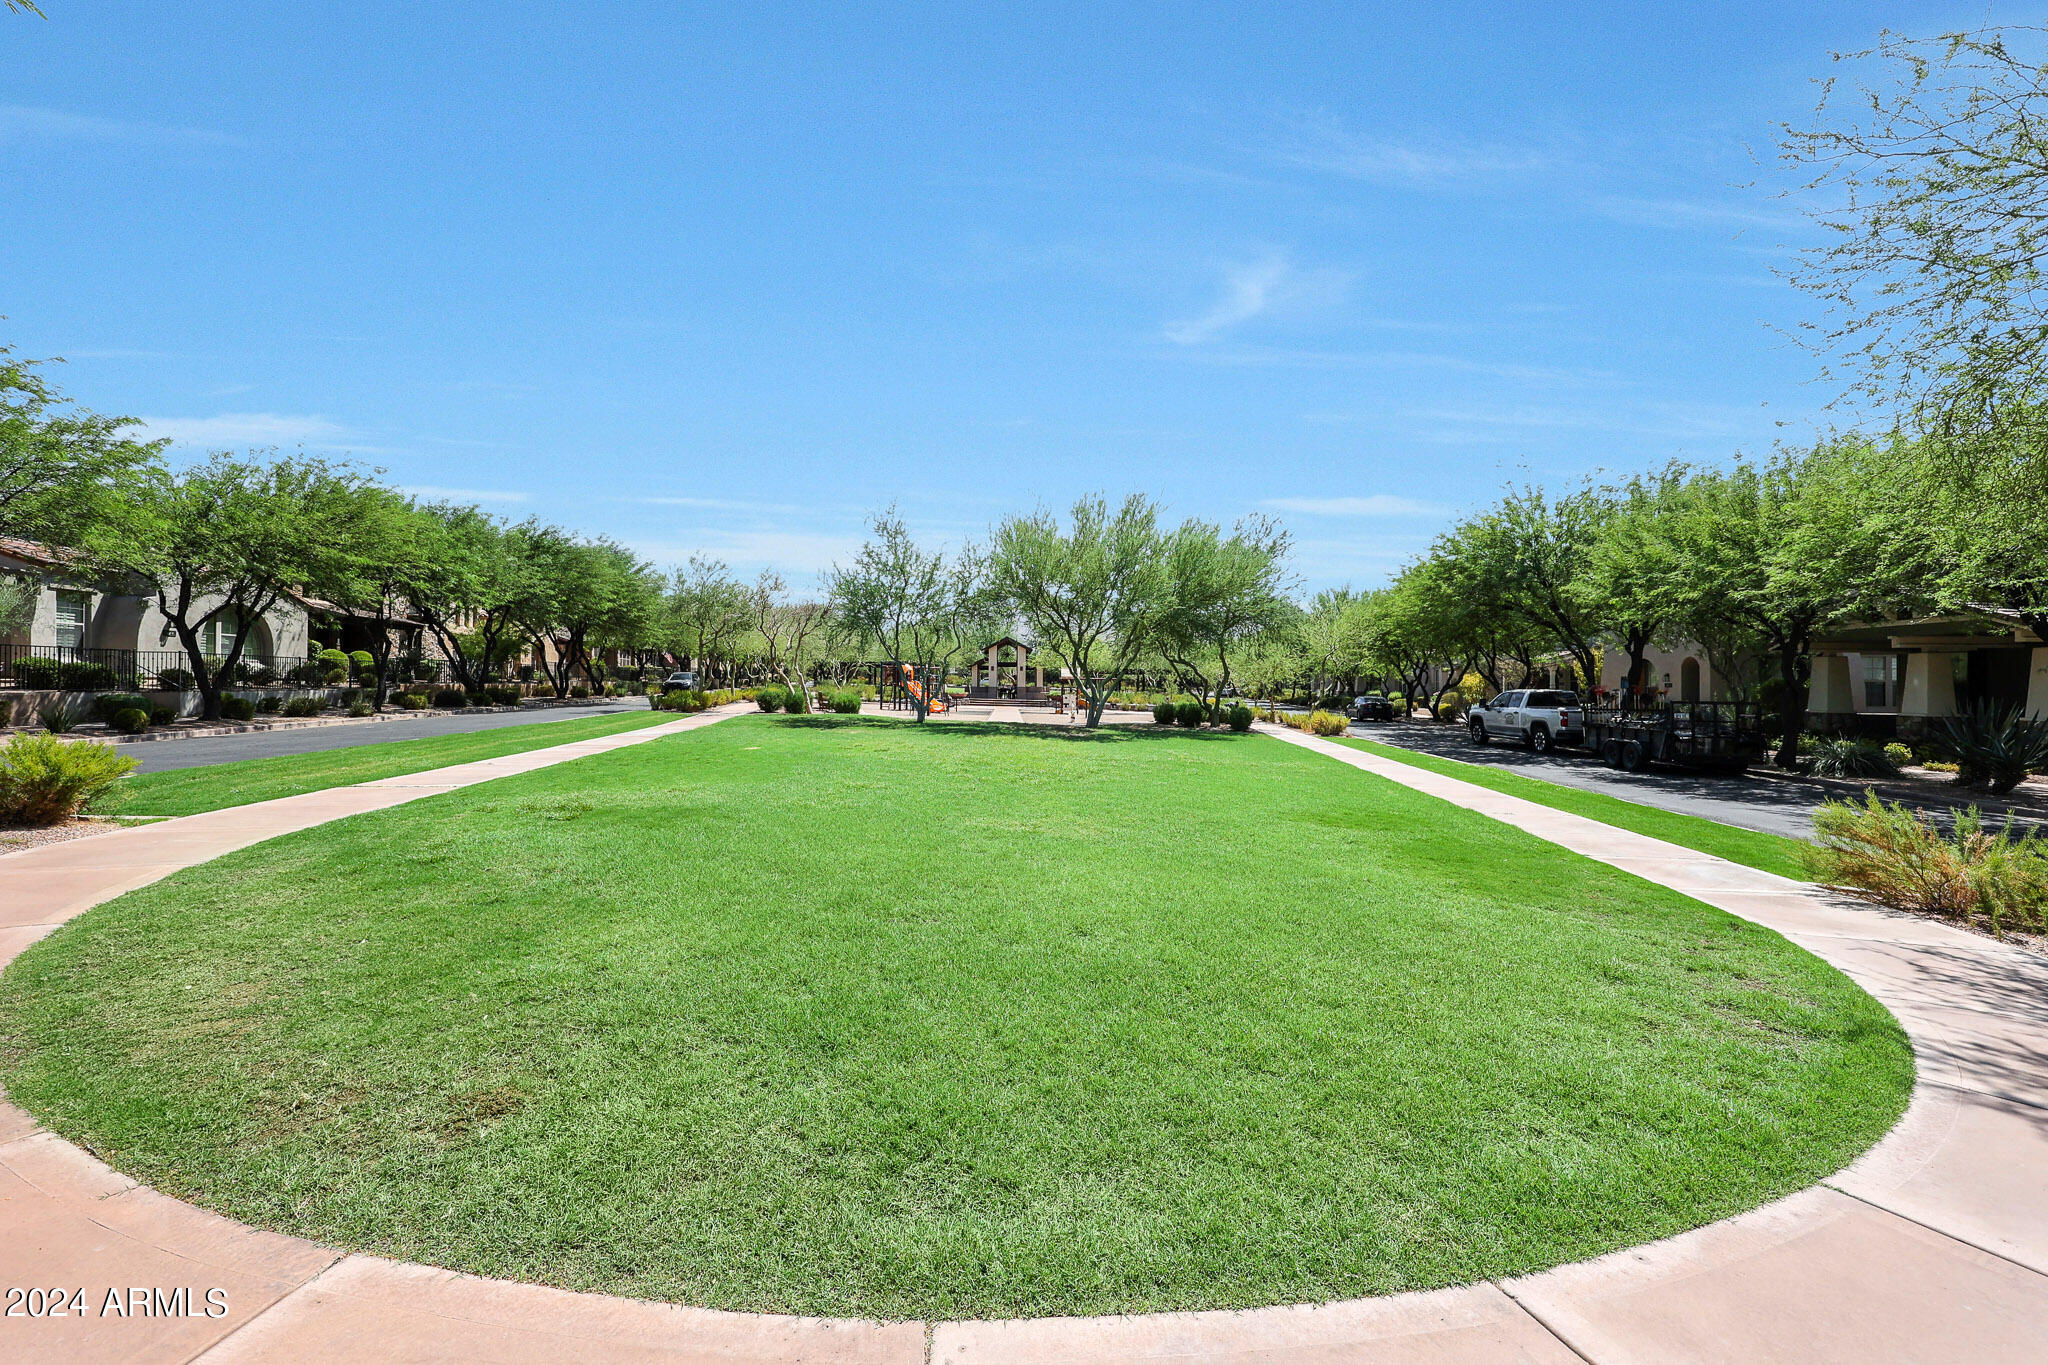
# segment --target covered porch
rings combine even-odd
[[[1963,613],[1898,621],[1859,623],[1834,629],[1813,645],[1807,709],[1809,726],[1822,732],[1885,735],[1911,741],[1925,736],[1934,720],[1983,701],[2001,708],[2022,707],[2034,716],[2048,715],[2048,646],[2010,614],[1987,608]]]

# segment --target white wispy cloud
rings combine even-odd
[[[531,500],[531,495],[523,491],[464,488],[427,485],[409,485],[400,490],[408,494],[428,501],[458,503],[524,503]]]
[[[647,506],[661,506],[765,514],[798,514],[811,510],[793,505],[742,500],[676,495],[645,495],[626,499],[636,504]]]
[[[215,449],[241,445],[304,445],[325,449],[341,449],[351,434],[346,428],[324,416],[268,413],[223,413],[208,417],[146,417],[138,419],[149,439],[169,438],[174,445]]]
[[[1464,143],[1443,139],[1395,139],[1358,133],[1329,113],[1305,113],[1282,119],[1282,134],[1268,152],[1269,158],[1288,166],[1346,177],[1424,187],[1476,184],[1520,178],[1553,169],[1561,160],[1556,154],[1528,147]]]
[[[1220,295],[1209,308],[1197,316],[1168,324],[1163,330],[1167,340],[1186,347],[1209,341],[1258,317],[1283,310],[1294,311],[1331,305],[1343,299],[1354,279],[1350,272],[1326,268],[1300,269],[1283,254],[1273,254],[1249,263],[1225,268]]]
[[[38,139],[45,140],[189,148],[246,146],[246,139],[214,130],[160,124],[146,121],[103,117],[44,107],[0,105],[0,143]]]
[[[815,574],[852,559],[862,544],[860,535],[843,533],[707,528],[681,531],[661,540],[635,540],[630,548],[657,564],[681,564],[693,555],[703,555],[726,562],[734,570],[746,574],[768,566],[790,575]]]
[[[1605,196],[1593,202],[1597,210],[1608,218],[1634,225],[1674,228],[1703,227],[1733,229],[1756,228],[1790,232],[1810,225],[1800,213],[1759,203],[1734,203],[1692,199],[1621,196]]]
[[[1263,500],[1260,505],[1278,511],[1313,516],[1340,517],[1421,517],[1442,515],[1444,509],[1421,501],[1388,494],[1323,498],[1286,497]]]

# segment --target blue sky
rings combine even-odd
[[[1830,49],[1866,45],[1885,22],[1921,33],[2002,16],[1995,7],[1390,5],[1170,6],[226,5],[49,1],[49,22],[0,14],[1,337],[28,354],[66,356],[59,382],[95,408],[143,416],[183,454],[274,445],[359,458],[398,482],[620,538],[664,565],[702,549],[747,572],[773,562],[799,582],[855,545],[865,513],[893,501],[934,538],[978,536],[1003,512],[1136,489],[1217,521],[1263,507],[1294,530],[1305,585],[1375,584],[1501,485],[1755,450],[1832,420],[1813,359],[1778,332],[1813,311],[1773,270],[1806,231],[1771,162],[1774,123],[1808,114]]]

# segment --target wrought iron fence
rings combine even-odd
[[[58,689],[70,691],[146,690],[186,690],[196,685],[189,656],[182,650],[128,650],[0,643],[0,689]],[[301,656],[245,655],[236,664],[232,678],[222,679],[227,687],[298,686],[368,686],[374,682],[374,670]],[[396,657],[390,661],[387,676],[396,684],[415,678],[420,660]],[[217,673],[226,661],[208,660],[209,671]]]

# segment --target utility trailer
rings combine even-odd
[[[1753,704],[1738,702],[1672,702],[1645,706],[1588,708],[1584,723],[1584,747],[1598,754],[1608,767],[1640,772],[1654,762],[1711,771],[1736,773],[1763,758],[1767,745],[1761,718]]]

